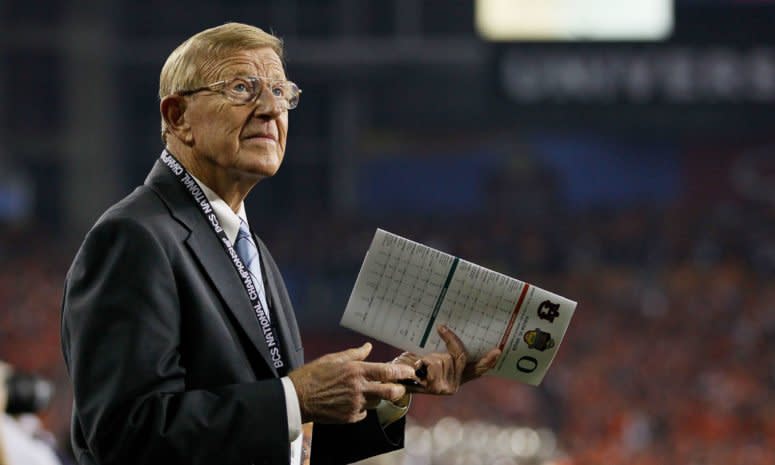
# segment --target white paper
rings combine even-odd
[[[341,321],[341,325],[406,351],[422,354],[446,351],[446,347],[435,329],[444,323],[461,338],[472,359],[480,357],[494,347],[501,347],[503,352],[490,374],[522,381],[534,386],[540,383],[555,356],[575,310],[576,302],[515,279],[383,230],[378,229],[364,260]]]

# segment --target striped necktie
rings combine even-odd
[[[260,301],[268,320],[271,320],[266,302],[265,291],[262,276],[259,252],[253,240],[246,222],[240,218],[240,226],[234,246],[235,250],[244,264],[248,269],[255,286],[258,291]],[[302,435],[295,441],[292,447],[296,447],[297,452],[301,452],[301,456],[297,458],[299,465],[310,465],[310,452],[312,432],[312,423],[302,424]],[[301,447],[295,444],[297,441],[301,441]]]
[[[260,302],[268,319],[271,321],[266,299],[262,273],[260,263],[260,257],[259,252],[252,238],[247,224],[244,220],[240,219],[240,226],[234,246],[235,250],[250,273],[254,284],[258,292]]]

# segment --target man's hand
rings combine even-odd
[[[493,348],[480,359],[469,361],[469,356],[462,342],[454,332],[442,325],[438,329],[438,333],[447,346],[447,353],[433,353],[421,357],[411,353],[405,352],[395,359],[393,363],[410,366],[414,369],[418,369],[425,365],[427,373],[425,379],[420,381],[418,386],[408,386],[407,391],[414,393],[423,393],[441,395],[450,395],[456,393],[460,386],[465,383],[482,376],[485,372],[494,367],[502,351],[497,348]]]
[[[406,393],[405,386],[396,383],[401,380],[416,379],[413,366],[401,364],[372,363],[364,361],[372,349],[371,344],[367,343],[360,347],[326,355],[293,371],[288,375],[293,383],[297,393],[303,422],[313,421],[323,423],[352,423],[364,419],[367,414],[366,409],[373,408],[381,399],[396,401],[402,398]]]

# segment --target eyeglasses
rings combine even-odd
[[[292,110],[298,106],[301,90],[295,83],[287,80],[270,80],[259,77],[237,77],[220,81],[195,89],[175,92],[179,96],[185,96],[204,91],[219,92],[235,105],[244,105],[255,102],[260,96],[264,87],[268,87],[274,97],[283,103],[283,110]]]

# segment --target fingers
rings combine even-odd
[[[416,361],[414,366],[415,370],[422,368],[425,375],[419,378],[418,385],[411,385],[407,386],[407,392],[416,393],[426,393],[442,395],[450,395],[457,391],[460,384],[458,370],[455,366],[454,358],[447,352],[428,354],[421,359]]]
[[[482,375],[491,369],[496,365],[497,361],[501,354],[501,350],[497,348],[494,348],[484,355],[481,359],[476,362],[474,372],[474,376],[478,377]]]
[[[502,353],[502,350],[496,347],[496,348],[491,349],[488,353],[484,355],[480,361],[484,363],[487,367],[487,369],[493,368],[495,366],[498,359]]]
[[[418,355],[408,352],[404,352],[394,359],[391,363],[399,363],[403,364],[410,365],[416,364],[419,359]]]
[[[464,344],[454,332],[444,325],[440,325],[437,330],[439,335],[446,345],[448,352],[455,357],[459,354],[465,354],[466,350]]]
[[[350,417],[348,422],[351,423],[355,423],[364,420],[367,416],[367,410],[363,410]]]
[[[357,348],[351,348],[346,350],[325,355],[320,359],[329,362],[338,363],[342,363],[350,361],[361,361],[367,358],[372,349],[372,345],[368,342]]]
[[[414,367],[418,369],[422,366],[427,370],[427,376],[421,381],[419,386],[407,386],[406,391],[412,393],[425,393],[439,395],[451,395],[458,391],[461,385],[467,382],[480,377],[495,366],[502,352],[499,348],[493,348],[479,359],[468,361],[468,354],[462,342],[452,331],[442,325],[439,329],[439,336],[447,343],[448,353],[434,353],[426,355],[415,361]]]
[[[415,379],[415,369],[413,365],[409,365],[402,363],[385,363],[359,362],[358,364],[364,377],[369,380],[374,381],[379,381],[387,383],[392,383],[403,380]]]
[[[459,381],[461,379],[467,363],[467,352],[463,343],[455,333],[444,325],[440,325],[438,329],[439,335],[446,345],[447,351],[452,358],[453,364],[451,375]]]
[[[417,355],[409,353],[403,354],[391,363],[377,363],[364,361],[372,349],[371,344],[367,343],[359,347],[325,355],[314,361],[297,368],[288,374],[296,390],[303,421],[313,421],[323,423],[350,423],[363,420],[366,416],[366,410],[375,407],[382,400],[397,402],[406,396],[407,390],[399,381],[411,380],[417,381],[414,364],[419,360]],[[445,352],[446,363],[451,363],[452,357]],[[443,378],[449,377],[448,370],[445,365],[445,375],[439,375]]]
[[[416,385],[409,385],[405,387],[407,393],[414,394],[429,394],[429,390],[425,386],[418,384]]]
[[[405,387],[407,391],[413,393],[427,393],[441,395],[450,395],[458,391],[465,372],[468,356],[464,344],[454,332],[444,325],[439,325],[438,330],[439,337],[446,343],[447,353],[432,353],[419,358],[413,354],[403,353],[398,359],[404,362],[413,361],[412,368],[417,371],[422,370],[425,374],[419,382],[419,385]],[[419,377],[413,373],[413,380]]]
[[[462,382],[464,383],[480,377],[488,371],[496,366],[498,360],[502,352],[499,348],[495,347],[488,352],[478,360],[471,362],[467,365],[463,375]]]
[[[394,402],[402,398],[407,393],[406,389],[403,385],[392,383],[383,383],[373,382],[368,384],[364,388],[363,392],[367,400],[367,405],[369,404],[368,400],[376,398],[392,401]]]

